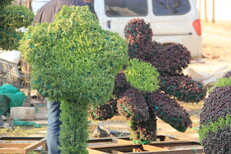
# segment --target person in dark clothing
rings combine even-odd
[[[36,12],[36,15],[34,19],[34,23],[42,23],[46,22],[49,23],[54,22],[55,18],[55,16],[61,9],[63,5],[65,5],[72,6],[70,5],[79,6],[83,6],[88,5],[90,10],[96,15],[94,8],[92,4],[91,0],[51,0],[42,7]]]
[[[96,15],[94,8],[91,2],[91,0],[51,0],[38,10],[34,19],[33,25],[34,24],[39,23],[43,23],[45,22],[50,23],[54,22],[55,18],[55,15],[61,10],[62,6],[66,5],[70,6],[74,5],[75,6],[83,6],[88,5],[90,10]],[[58,136],[59,138],[60,127],[61,121],[59,120],[60,116],[60,102],[54,102],[47,100],[48,112],[48,125],[47,138],[48,154],[59,154],[60,152],[58,148],[59,144]]]

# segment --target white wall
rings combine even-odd
[[[215,4],[215,12],[214,17],[215,21],[231,21],[231,0],[214,0]],[[199,14],[200,12],[201,19],[205,19],[205,9],[204,11],[205,0],[196,0],[198,9],[199,9]],[[212,20],[213,18],[213,0],[206,0],[207,2],[207,16],[208,20]]]

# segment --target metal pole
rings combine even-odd
[[[215,23],[215,0],[213,0],[213,4],[211,5],[213,5],[212,10],[212,23]]]
[[[207,13],[207,0],[204,0],[204,17],[206,22],[208,22]]]

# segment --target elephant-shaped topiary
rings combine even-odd
[[[19,28],[24,27],[31,25],[34,15],[29,9],[23,6],[18,6],[10,5],[13,0],[1,0],[0,5],[0,49],[5,50],[10,50],[17,49],[19,45],[19,41],[22,37],[23,36],[23,32],[19,30]]]
[[[200,114],[200,128],[199,132],[200,140],[206,154],[219,154],[227,154],[231,153],[231,71],[228,71],[222,78],[218,80],[214,86],[206,99]]]
[[[156,139],[156,116],[166,122],[179,131],[184,132],[192,123],[188,113],[177,103],[175,99],[170,98],[171,95],[181,101],[188,102],[198,102],[204,98],[206,94],[206,90],[201,83],[193,80],[190,77],[183,75],[182,70],[187,67],[190,62],[191,58],[190,52],[183,46],[179,44],[173,44],[165,46],[155,41],[152,41],[153,33],[150,27],[150,24],[146,24],[143,19],[134,19],[129,21],[125,28],[125,37],[127,38],[129,61],[127,66],[125,66],[123,71],[116,75],[115,86],[112,99],[109,104],[95,108],[91,108],[90,112],[93,119],[98,120],[106,120],[112,117],[117,112],[103,109],[106,105],[109,108],[114,103],[116,104],[118,113],[130,120],[131,126],[131,137],[135,143],[139,143],[146,144]]]
[[[116,74],[122,70],[122,66],[127,63],[128,58],[126,41],[117,34],[103,30],[99,25],[96,16],[91,12],[87,6],[80,7],[78,6],[63,6],[61,10],[57,15],[54,23],[46,23],[38,24],[29,27],[21,42],[20,48],[25,58],[32,66],[31,81],[32,87],[37,89],[43,96],[47,97],[51,100],[61,102],[61,127],[59,140],[61,153],[72,154],[80,153],[82,154],[87,153],[88,125],[88,111],[89,105],[99,105],[109,100],[114,87],[114,79]]]

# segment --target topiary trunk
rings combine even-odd
[[[89,152],[86,150],[87,146],[88,135],[88,131],[86,131],[88,128],[88,104],[86,103],[80,103],[74,102],[62,101],[60,108],[61,108],[60,120],[62,121],[60,134],[59,138],[60,142],[60,149],[62,154],[75,154],[79,153],[84,154]]]

